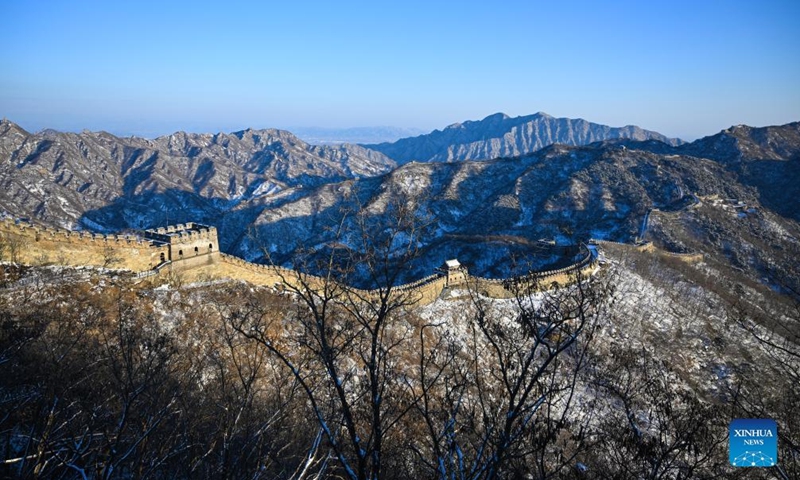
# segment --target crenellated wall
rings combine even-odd
[[[139,280],[148,279],[152,281],[162,276],[177,274],[187,281],[219,279],[235,279],[266,286],[300,285],[301,281],[313,288],[323,288],[325,279],[281,267],[255,264],[218,251],[217,232],[215,228],[189,223],[145,231],[146,238],[129,235],[105,235],[48,228],[9,219],[0,220],[0,250],[3,254],[1,260],[33,265],[53,263],[72,266],[91,266],[131,270]],[[408,293],[416,304],[429,304],[438,298],[446,288],[469,286],[490,297],[509,298],[514,295],[514,285],[529,282],[545,287],[553,284],[566,285],[574,280],[576,274],[589,275],[596,266],[592,252],[587,249],[587,253],[579,262],[558,270],[535,272],[527,276],[509,279],[490,279],[472,276],[462,267],[451,269],[444,273],[437,273],[410,283],[394,287],[398,293]],[[370,296],[370,291],[354,290],[365,296]]]
[[[515,292],[528,286],[539,288],[548,288],[553,285],[564,286],[574,282],[576,278],[587,277],[595,271],[597,264],[592,252],[587,250],[587,254],[579,261],[564,268],[545,271],[533,272],[529,275],[507,279],[490,279],[479,277],[469,276],[469,281],[479,293],[494,298],[511,298],[515,296]]]
[[[125,269],[137,272],[153,268],[160,263],[161,254],[167,255],[168,251],[166,246],[156,245],[152,242],[132,235],[106,235],[87,232],[77,232],[34,225],[26,222],[19,222],[12,219],[2,219],[0,223],[0,244],[2,244],[2,260],[32,265],[57,264],[76,266],[90,266]]]
[[[632,247],[640,251],[648,252],[652,252],[656,250],[656,248],[652,242],[648,241],[631,244],[627,243],[604,240],[590,239],[589,243],[594,244],[603,245],[603,244],[623,246],[628,248]]]
[[[435,276],[435,278],[423,284],[412,287],[404,288],[404,286],[397,287],[400,292],[408,292],[413,300],[419,305],[426,305],[431,303],[437,299],[448,285],[446,276]]]
[[[212,271],[214,275],[223,278],[227,278],[246,281],[258,285],[273,286],[280,285],[291,282],[296,284],[298,282],[297,271],[275,266],[255,264],[231,255],[221,254],[221,261]],[[316,277],[309,275],[304,276],[307,281],[315,283],[320,282]]]
[[[703,261],[704,257],[703,253],[675,253],[671,252],[661,251],[660,254],[667,257],[671,258],[675,258],[679,260],[683,261],[687,263],[698,263]]]
[[[688,263],[697,263],[702,262],[704,258],[704,254],[700,253],[678,253],[665,251],[657,248],[655,246],[651,241],[631,245],[625,243],[601,240],[592,240],[591,242],[600,245],[617,245],[629,248],[632,247],[640,251],[647,252],[656,253],[663,256],[678,259]]]

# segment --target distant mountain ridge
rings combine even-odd
[[[429,134],[399,140],[393,143],[368,144],[364,146],[384,154],[401,164],[412,161],[429,162],[443,162],[467,160],[481,160],[529,154],[553,144],[579,146],[610,139],[655,140],[674,146],[685,143],[679,139],[669,138],[661,134],[635,126],[613,127],[594,123],[581,119],[557,118],[541,112],[531,115],[512,118],[502,113],[493,114],[479,121],[468,121],[451,125],[442,130],[435,130]]]
[[[248,225],[280,204],[298,202],[305,205],[297,214],[313,219],[323,201],[313,195],[314,190],[326,191],[349,179],[376,177],[391,172],[399,164],[380,152],[358,145],[312,146],[288,132],[271,129],[212,134],[177,133],[151,140],[134,137],[121,138],[104,132],[61,133],[50,129],[33,135],[6,119],[0,123],[0,208],[17,217],[27,217],[57,226],[111,231],[151,226],[171,222],[193,220],[228,224],[235,233],[224,237],[223,244],[233,246]],[[798,123],[784,126],[756,128],[738,126],[676,148],[662,142],[663,136],[642,133],[634,127],[626,127],[625,135],[649,139],[644,146],[634,139],[605,140],[611,150],[625,145],[665,157],[677,154],[710,159],[726,165],[742,181],[760,189],[762,202],[786,217],[800,219],[792,204],[798,189]],[[513,119],[499,113],[479,122],[456,124],[434,133],[396,142],[394,146],[446,134],[469,140],[482,131],[487,135],[511,125],[526,127],[533,125],[583,125],[579,136],[574,128],[550,129],[550,138],[570,134],[575,141],[593,140],[612,127],[593,129],[596,125],[580,120],[557,119],[541,114]],[[465,145],[455,144],[448,150],[453,153]]]

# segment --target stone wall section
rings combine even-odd
[[[168,256],[168,248],[133,235],[106,235],[87,232],[78,232],[39,226],[10,219],[1,219],[0,224],[0,248],[2,255],[2,260],[31,265],[56,264],[75,266],[89,266],[122,269],[138,272],[155,268],[161,261],[161,255]]]
[[[652,242],[641,242],[633,245],[624,243],[602,240],[592,240],[589,242],[599,245],[611,245],[622,246],[628,248],[632,247],[639,251],[645,252],[656,253],[666,257],[678,259],[687,263],[698,263],[704,261],[704,254],[700,253],[678,253],[661,250],[655,247]]]
[[[587,249],[586,255],[578,262],[563,268],[546,271],[533,272],[529,275],[507,279],[491,279],[473,276],[469,276],[469,281],[477,292],[492,298],[513,298],[516,292],[532,287],[545,289],[554,286],[562,287],[571,284],[578,278],[585,278],[594,273],[597,267],[597,262],[592,252]]]
[[[229,279],[244,281],[258,285],[282,288],[288,285],[298,287],[302,282],[313,288],[321,288],[325,283],[324,279],[281,267],[255,264],[218,251],[216,228],[189,223],[146,231],[147,238],[131,235],[105,235],[48,228],[4,218],[0,223],[0,245],[3,256],[0,260],[32,265],[57,264],[72,266],[90,266],[129,270],[140,280],[157,281],[159,277],[178,275],[186,281]],[[577,274],[588,276],[595,270],[596,260],[587,248],[587,254],[577,263],[561,269],[533,273],[524,277],[508,279],[490,279],[473,276],[463,267],[455,271],[437,273],[410,283],[394,287],[395,292],[408,294],[415,303],[425,305],[439,298],[445,289],[469,286],[484,295],[495,298],[513,298],[515,286],[529,282],[545,288],[554,284],[564,286],[574,281]],[[369,291],[355,290],[366,298],[370,295]],[[12,249],[16,258],[10,258]]]

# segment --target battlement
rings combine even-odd
[[[166,256],[167,248],[164,244],[136,235],[125,234],[121,235],[91,233],[84,231],[74,231],[37,225],[27,221],[4,218],[0,220],[0,241],[4,246],[1,253],[0,260],[33,265],[53,263],[78,266],[96,266],[108,268],[125,269],[137,272],[155,267],[160,261],[161,256]]]
[[[168,260],[173,262],[185,260],[203,255],[218,255],[219,247],[217,231],[215,227],[191,222],[145,230],[145,238],[166,245],[168,249],[168,256],[163,257],[162,261]]]
[[[12,234],[28,237],[33,237],[36,242],[43,239],[60,239],[74,244],[78,244],[82,243],[89,244],[103,243],[111,246],[118,245],[127,245],[141,247],[145,247],[151,243],[150,240],[143,239],[139,236],[127,234],[103,234],[84,231],[74,231],[44,226],[36,225],[25,221],[8,218],[0,219],[0,230]]]
[[[169,244],[190,242],[197,240],[210,240],[217,241],[217,231],[215,227],[192,222],[188,222],[185,224],[179,224],[145,230],[145,238]]]
[[[219,252],[217,231],[215,227],[191,222],[146,230],[142,235],[107,235],[57,229],[34,225],[28,222],[6,218],[0,220],[0,240],[8,244],[11,261],[28,264],[40,264],[55,261],[68,265],[84,266],[88,265],[127,269],[137,273],[136,278],[144,279],[164,273],[183,272],[190,278],[233,278],[268,286],[305,284],[323,288],[326,279],[276,266],[259,265]],[[513,286],[523,284],[539,285],[545,288],[553,283],[564,285],[574,280],[576,274],[590,275],[596,263],[591,251],[587,249],[586,255],[574,264],[557,270],[533,272],[523,276],[505,279],[488,279],[470,275],[467,268],[456,259],[448,260],[431,275],[409,283],[392,287],[398,292],[405,292],[415,297],[418,303],[425,304],[434,301],[445,289],[472,284],[480,293],[497,298],[508,298],[514,294]],[[365,298],[374,292],[362,290],[352,290]]]

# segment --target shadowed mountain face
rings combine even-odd
[[[529,154],[553,144],[579,146],[610,139],[657,140],[672,145],[681,144],[681,140],[668,138],[663,135],[634,126],[628,126],[616,128],[589,122],[581,119],[555,118],[541,112],[533,115],[513,118],[499,112],[482,120],[453,124],[442,130],[436,130],[429,134],[399,140],[395,142],[366,146],[383,153],[401,164],[413,161],[427,162],[431,161],[444,162],[466,160],[481,160]]]
[[[306,195],[265,199],[264,210],[249,224],[257,236],[245,238],[231,246],[234,253],[260,262],[267,251],[273,261],[290,266],[296,246],[285,238],[303,239],[304,245],[319,248],[335,243],[358,249],[357,241],[337,237],[338,228],[344,225],[344,231],[358,231],[360,226],[343,212],[361,211],[369,218],[375,233],[387,228],[394,204],[399,201],[413,210],[419,224],[426,224],[429,228],[417,233],[428,263],[439,263],[463,250],[465,244],[481,240],[536,245],[541,238],[559,244],[573,244],[593,238],[630,241],[639,234],[642,219],[650,208],[679,213],[686,208],[690,195],[736,198],[751,204],[758,204],[757,195],[721,163],[705,158],[683,155],[680,148],[668,147],[669,154],[649,152],[649,143],[630,142],[626,144],[596,144],[586,147],[553,146],[526,157],[488,161],[408,164],[380,177],[326,185]],[[540,267],[554,260],[544,253],[535,262]],[[497,262],[505,255],[488,253]],[[772,220],[779,217],[765,213]]]
[[[0,207],[10,214],[57,226],[109,230],[137,229],[192,220],[217,225],[222,249],[250,260],[296,265],[298,248],[316,251],[358,251],[364,238],[389,238],[396,209],[401,206],[419,228],[414,232],[414,245],[423,259],[409,267],[409,278],[430,274],[430,266],[453,257],[465,258],[478,275],[503,276],[496,266],[519,254],[514,245],[526,245],[533,256],[520,260],[538,268],[556,265],[564,259],[539,246],[545,241],[565,245],[597,238],[627,242],[640,235],[642,220],[650,209],[657,208],[645,237],[673,251],[701,251],[778,286],[800,278],[799,215],[800,123],[764,128],[735,127],[686,145],[674,146],[655,140],[611,140],[580,147],[556,145],[516,158],[481,161],[409,163],[397,168],[385,155],[359,146],[311,147],[285,131],[269,130],[210,135],[177,134],[152,140],[118,138],[105,133],[69,134],[50,132],[31,135],[7,121],[0,128],[1,180]],[[409,244],[402,234],[387,244]],[[513,119],[497,117],[498,124]]]
[[[739,126],[732,127],[718,134],[701,139],[684,147],[685,151],[695,155],[712,158],[725,165],[731,171],[735,173],[739,181],[756,189],[760,203],[785,217],[800,220],[800,150],[800,121],[786,125],[758,128]]]

